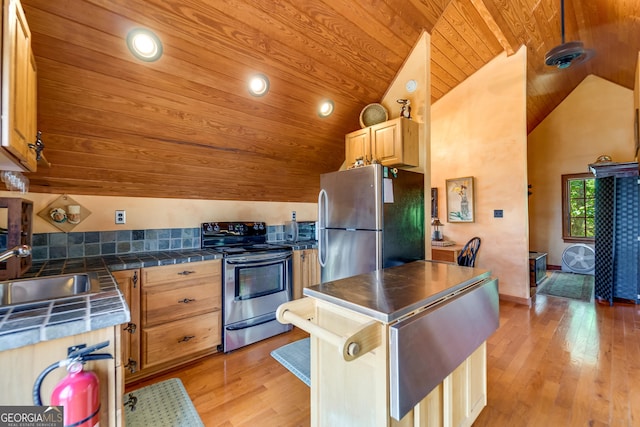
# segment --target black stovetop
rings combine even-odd
[[[264,222],[210,222],[202,224],[201,235],[201,247],[204,249],[213,249],[225,254],[239,254],[261,252],[283,252],[292,250],[289,246],[267,243],[266,226]]]

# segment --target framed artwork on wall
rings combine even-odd
[[[438,189],[436,188],[431,188],[431,217],[434,218],[438,218]]]
[[[640,148],[640,127],[639,114],[639,110],[637,107],[635,110],[634,131],[635,151],[634,156],[634,160],[637,161],[638,159],[638,152]]]
[[[446,179],[447,222],[455,223],[474,222],[474,177],[462,177],[464,178]]]

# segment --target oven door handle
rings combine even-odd
[[[250,320],[238,322],[237,323],[225,326],[225,330],[233,331],[245,329],[252,327],[258,326],[276,320],[276,314],[275,312],[269,313],[265,315],[259,316],[258,318]]]
[[[263,258],[257,260],[250,257],[235,258],[231,259],[227,258],[225,259],[225,263],[231,265],[248,265],[267,264],[271,264],[277,262],[283,261],[291,258],[291,254],[287,254],[280,256],[271,256]]]

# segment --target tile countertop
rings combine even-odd
[[[22,279],[26,278],[89,272],[94,272],[98,274],[101,289],[99,293],[40,302],[0,307],[0,351],[16,348],[124,323],[130,320],[129,308],[109,271],[123,270],[155,266],[203,261],[221,258],[220,254],[210,250],[190,249],[186,250],[150,252],[132,254],[53,260],[34,263],[29,271],[23,275]]]
[[[286,242],[282,243],[286,246],[290,246],[293,250],[313,249],[318,247],[317,241],[315,240],[307,240],[305,241],[290,242]]]

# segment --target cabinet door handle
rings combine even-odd
[[[129,357],[128,362],[124,367],[128,369],[131,373],[135,373],[137,370],[137,362],[134,360],[130,358]]]
[[[136,269],[132,278],[133,287],[135,288],[137,287],[138,279],[138,273]]]
[[[184,270],[186,271],[183,271],[176,274],[182,275],[186,275],[184,276],[195,273],[195,271],[190,271]]]
[[[128,394],[128,400],[122,404],[125,406],[128,406],[129,408],[132,412],[136,410],[137,400],[138,400],[136,396],[135,396],[131,393]]]
[[[187,342],[192,339],[196,337],[194,336],[184,336],[182,339],[178,340],[178,343],[185,342]]]
[[[197,300],[194,299],[186,298],[183,299],[178,301],[178,303],[184,303],[186,304]]]
[[[126,325],[128,326],[122,329],[132,334],[135,333],[135,332],[137,328],[136,324],[130,322]]]

